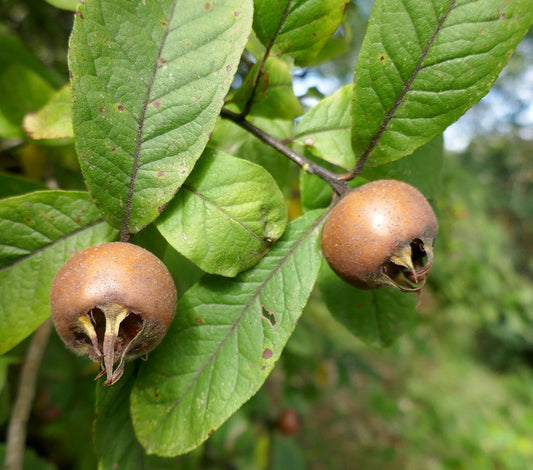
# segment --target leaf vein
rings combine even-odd
[[[396,98],[390,110],[386,113],[385,118],[374,136],[366,149],[361,156],[354,171],[355,175],[361,170],[369,156],[379,142],[382,136],[386,130],[395,113],[402,102],[405,96],[410,89],[414,81],[421,70],[424,62],[428,54],[438,35],[443,28],[446,21],[450,14],[456,6],[456,0],[451,0],[450,4],[438,22],[432,36],[428,41],[420,57],[404,87]]]
[[[221,206],[217,204],[206,196],[194,188],[186,184],[185,183],[182,187],[198,197],[205,203],[210,205],[232,221],[236,223],[240,226],[254,238],[262,242],[264,238],[257,234],[249,227],[242,221],[238,219],[231,214]]]
[[[209,366],[216,358],[222,348],[239,325],[245,315],[253,304],[260,296],[268,284],[295,252],[298,248],[321,224],[325,218],[330,213],[327,209],[312,225],[304,234],[303,233],[280,259],[264,280],[258,286],[254,293],[242,308],[226,334],[221,340],[219,345],[211,354],[206,362],[196,373],[191,381],[185,389],[170,407],[162,418],[161,422],[168,420],[172,412],[181,402],[184,398],[192,389],[197,384],[200,377]]]
[[[0,272],[8,269],[28,259],[61,242],[83,231],[93,227],[100,224],[105,223],[103,220],[98,220],[79,228],[60,237],[52,241],[48,244],[34,250],[28,254],[4,266],[0,267]]]
[[[150,94],[154,84],[158,69],[157,59],[153,65],[152,74],[149,82],[147,85],[147,91],[142,103],[141,113],[140,113],[136,139],[136,150],[133,157],[134,159],[132,170],[130,176],[130,185],[129,183],[127,198],[125,202],[124,219],[121,234],[121,240],[127,240],[129,236],[129,225],[131,216],[132,202],[135,191],[136,178],[140,165],[141,150],[143,137],[145,118],[150,98]],[[168,29],[163,36],[156,56],[159,57],[169,35]],[[175,0],[172,5],[169,17],[173,17],[177,4],[177,0]]]

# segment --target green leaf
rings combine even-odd
[[[252,104],[250,110],[250,114],[258,116],[273,117],[280,119],[292,120],[301,115],[304,109],[298,98],[295,96],[292,84],[292,77],[289,65],[284,61],[275,57],[269,57],[263,65],[261,69],[261,74],[257,81],[257,75],[260,70],[260,63],[256,64],[249,73],[244,83],[237,91],[230,101],[242,111],[253,93]]]
[[[26,115],[23,122],[24,129],[30,138],[35,139],[60,139],[73,137],[71,108],[72,106],[72,93],[71,86],[67,84],[53,95],[47,104],[37,112]]]
[[[176,460],[147,455],[135,436],[130,414],[129,396],[136,377],[134,367],[127,367],[123,377],[112,387],[103,387],[100,382],[97,388],[96,403],[96,418],[94,424],[94,431],[95,449],[99,459],[98,470],[113,470],[117,468],[122,468],[130,470],[156,470],[179,469]]]
[[[76,11],[76,9],[79,3],[80,3],[79,0],[46,0],[46,2],[52,5],[57,8],[65,10],[74,11]]]
[[[76,252],[89,246],[115,239],[118,233],[101,220],[101,214],[90,201],[87,192],[43,191],[5,199],[0,201],[0,325],[0,354],[6,352],[33,332],[50,314],[48,303],[49,289],[54,276],[63,263]]]
[[[112,226],[134,233],[155,219],[186,178],[204,149],[231,83],[251,27],[252,5],[251,0],[196,1],[179,3],[174,0],[150,1],[106,0],[86,0],[79,8],[71,38],[70,61],[74,97],[73,122],[80,162],[89,191]]]
[[[48,188],[41,182],[7,173],[0,172],[0,199],[15,196],[39,190],[44,190]]]
[[[271,175],[260,166],[213,149],[206,149],[202,157],[176,197],[171,202],[156,224],[161,233],[175,249],[208,273],[232,276],[255,265],[269,249],[273,242],[281,236],[287,224],[287,210],[283,196]]]
[[[365,167],[362,174],[367,180],[388,179],[397,179],[403,181],[412,185],[419,189],[428,199],[435,201],[440,197],[442,186],[441,176],[444,157],[444,146],[442,134],[431,141],[413,152],[412,154],[401,159],[382,165],[375,167]]]
[[[32,70],[16,63],[4,69],[0,70],[0,89],[2,92],[0,95],[0,112],[16,132],[16,137],[23,137],[22,126],[23,119],[26,114],[30,112],[35,112],[45,105],[52,95],[54,90],[46,80]]]
[[[354,287],[341,280],[329,267],[324,260],[318,281],[318,286],[333,317],[348,329],[354,335],[365,342],[375,346],[385,347],[390,345],[400,336],[408,330],[413,323],[415,310],[418,298],[413,294],[404,293],[388,287],[375,290],[361,290]]]
[[[300,194],[301,204],[303,211],[307,211],[322,208],[326,208],[331,202],[333,191],[330,185],[320,178],[315,175],[312,175],[302,170],[300,173]]]
[[[295,58],[295,62],[299,65],[310,65],[342,22],[345,5],[349,2],[345,0],[281,0],[274,2],[270,0],[254,0],[254,30],[261,42],[275,54],[284,53],[289,54]]]
[[[325,98],[304,114],[296,129],[295,141],[308,149],[316,156],[348,170],[355,166],[355,156],[351,146],[350,136],[351,122],[350,108],[352,99],[353,89],[352,85],[347,85]]]
[[[151,354],[147,367],[143,366],[132,394],[132,416],[137,436],[148,452],[168,456],[184,453],[196,447],[203,441],[257,391],[273,368],[294,328],[314,284],[320,264],[319,243],[324,211],[314,211],[307,214],[289,224],[286,231],[270,252],[252,269],[241,274],[234,279],[207,276],[185,293],[178,305],[178,314],[162,344]]]
[[[0,136],[7,138],[24,138],[24,133],[21,125],[23,116],[29,112],[36,111],[46,103],[54,88],[59,87],[63,79],[46,68],[18,37],[8,31],[4,26],[0,24]]]
[[[43,78],[51,87],[56,88],[60,86],[63,82],[63,78],[42,64],[39,60],[16,35],[10,32],[4,25],[0,25],[0,71],[4,71],[9,67],[13,65],[18,65],[30,70],[35,74]],[[5,97],[5,89],[0,96]]]
[[[358,159],[368,159],[369,164],[376,165],[401,158],[441,133],[487,93],[519,42],[533,23],[533,8],[530,0],[501,1],[495,0],[376,0],[355,69],[352,115],[353,119],[352,144]]]

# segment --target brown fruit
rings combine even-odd
[[[298,414],[296,410],[292,408],[287,408],[282,411],[279,416],[276,425],[277,430],[281,433],[287,435],[293,435],[298,433],[300,428],[300,419]]]
[[[112,385],[123,375],[124,361],[144,355],[155,347],[163,338],[175,314],[177,295],[173,280],[165,265],[154,255],[141,247],[127,243],[113,242],[90,247],[76,254],[61,267],[53,280],[50,293],[50,306],[56,330],[68,348],[101,364],[102,372],[97,376],[108,375],[104,385]],[[112,369],[118,360],[117,368]]]
[[[415,188],[408,184],[394,180],[378,180],[361,186],[350,192],[333,208],[324,225],[322,236],[322,251],[329,265],[342,278],[354,286],[364,289],[374,289],[388,284],[403,291],[418,292],[424,285],[433,262],[433,244],[438,232],[438,224],[434,212],[425,197]]]

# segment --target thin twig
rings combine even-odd
[[[7,437],[5,458],[3,466],[3,470],[22,470],[24,462],[24,455],[26,436],[26,425],[28,420],[35,395],[36,384],[39,367],[47,345],[52,327],[51,319],[49,319],[38,328],[33,337],[28,350],[22,369],[19,381],[17,397],[14,404],[7,433]]]
[[[308,173],[317,175],[326,181],[334,190],[337,194],[342,195],[349,190],[347,183],[338,175],[317,164],[294,151],[279,140],[254,125],[245,119],[239,114],[223,108],[221,112],[221,116],[231,120],[241,127],[246,130],[296,163]]]
[[[366,153],[358,160],[356,165],[346,176],[347,179],[352,179],[359,175],[362,171],[367,161],[370,154],[371,153]]]
[[[259,64],[258,67],[257,73],[253,79],[252,89],[251,93],[240,114],[241,118],[245,118],[250,111],[253,104],[254,99],[257,92],[257,88],[260,79],[263,74],[265,64],[269,56],[277,38],[286,20],[289,13],[289,9],[291,5],[291,2],[288,2],[275,32],[272,36],[269,44],[268,44]]]
[[[124,243],[128,243],[132,235],[127,228],[127,227],[124,226],[120,233],[120,242]]]

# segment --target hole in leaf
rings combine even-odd
[[[261,306],[261,313],[263,318],[269,322],[272,327],[276,326],[277,324],[275,313],[272,312],[268,310],[263,306]]]

